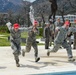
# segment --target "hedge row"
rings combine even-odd
[[[3,33],[9,33],[9,31],[7,27],[8,26],[0,26],[0,32]],[[43,28],[39,28],[39,36],[43,36]]]
[[[43,28],[39,28],[39,36],[43,36]]]
[[[9,31],[7,27],[8,26],[0,26],[0,32],[3,33],[9,33]]]

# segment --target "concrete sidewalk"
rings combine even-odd
[[[34,52],[33,47],[30,52],[31,53],[27,53],[25,57],[20,56],[20,63],[21,67],[16,67],[15,65],[14,56],[13,58],[11,47],[0,47],[0,75],[29,75],[33,74],[48,73],[56,72],[71,71],[76,71],[76,61],[74,62],[68,62],[67,53],[65,49],[61,49],[56,53],[51,53],[49,57],[46,55],[47,51],[47,50],[44,49],[44,46],[38,46],[39,51],[39,55],[41,58],[41,60],[40,61],[36,63],[37,62],[33,62],[35,61],[34,56]],[[73,50],[73,53],[75,59],[76,57],[76,50]],[[22,46],[22,49],[26,47]]]

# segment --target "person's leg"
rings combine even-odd
[[[21,53],[21,44],[19,43],[18,45],[17,43],[18,55],[22,54]]]
[[[49,38],[45,38],[45,49],[49,49]]]
[[[50,47],[52,44],[52,36],[50,36]]]
[[[18,54],[14,54],[14,57],[16,62],[16,66],[19,67],[20,67],[19,60],[19,55]]]
[[[40,59],[40,57],[38,57],[38,50],[37,43],[35,42],[33,42],[32,45],[34,49],[34,51],[35,55],[34,53],[35,58],[35,62],[38,62]]]
[[[22,56],[25,56],[25,53],[30,52],[32,43],[31,42],[27,42],[26,44],[26,48],[22,50]]]
[[[61,45],[59,44],[54,43],[54,45],[53,49],[48,51],[47,54],[47,56],[49,56],[51,52],[57,52]]]
[[[71,46],[72,41],[70,36],[69,38],[68,36],[68,44]]]
[[[62,44],[63,47],[67,49],[66,50],[68,55],[68,60],[71,61],[75,61],[75,59],[73,59],[72,50],[71,46],[66,42],[68,41],[64,41]]]
[[[20,66],[19,61],[19,51],[18,53],[17,45],[13,42],[11,42],[11,47],[13,50],[13,54],[16,62],[16,66],[19,67]]]

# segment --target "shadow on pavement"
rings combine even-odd
[[[6,69],[8,67],[0,67],[0,69]]]
[[[40,69],[40,68],[47,67],[48,65],[53,65],[53,66],[57,64],[56,62],[40,62],[40,61],[39,62],[34,62],[34,61],[28,60],[29,61],[37,64],[37,65],[40,65],[40,66],[37,66],[35,65],[35,66],[34,65],[27,65],[27,67],[29,67],[29,68]],[[42,66],[41,66],[42,65]]]
[[[32,65],[25,65],[21,64],[21,67],[24,68],[26,67],[27,68],[39,69],[39,67]]]

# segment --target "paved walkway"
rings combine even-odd
[[[47,50],[44,49],[44,46],[38,46],[39,51],[39,55],[41,58],[41,60],[40,61],[36,63],[35,61],[34,63],[34,51],[32,47],[32,49],[29,54],[28,52],[25,57],[20,56],[20,61],[21,67],[19,67],[19,68],[15,66],[15,62],[13,57],[11,48],[9,47],[0,47],[0,75],[29,75],[34,74],[45,73],[56,72],[71,71],[72,71],[76,70],[76,61],[74,62],[69,62],[66,60],[68,60],[66,51],[67,50],[61,49],[56,53],[51,53],[49,57],[46,55],[47,51]],[[73,52],[74,58],[76,58],[76,52],[74,49]],[[25,48],[23,45],[22,48]]]

